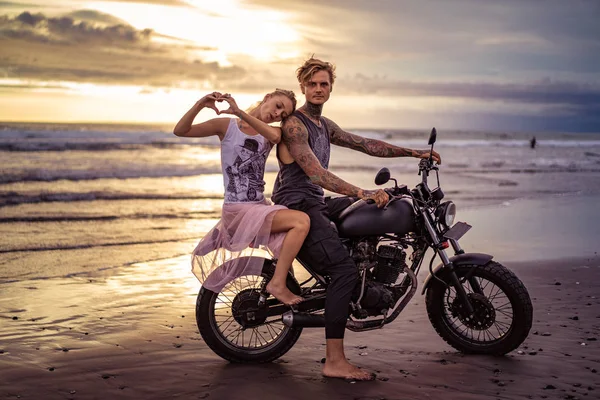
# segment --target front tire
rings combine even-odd
[[[303,328],[292,328],[282,324],[281,315],[271,316],[266,316],[266,308],[258,306],[259,291],[272,274],[273,266],[266,263],[260,276],[244,276],[232,279],[219,294],[201,287],[196,304],[196,319],[199,331],[206,344],[219,356],[233,363],[263,363],[270,362],[280,357],[289,351],[300,337]],[[294,293],[299,294],[300,289],[297,283],[292,277],[288,275],[288,288]]]
[[[471,265],[455,267],[455,271],[467,293],[475,310],[473,317],[467,315],[454,287],[445,285],[437,280],[433,280],[426,296],[426,307],[430,321],[438,334],[451,346],[464,353],[473,354],[504,355],[517,348],[526,338],[532,326],[533,309],[530,297],[524,285],[509,269],[493,260],[484,265]],[[448,275],[439,274],[442,280],[449,282]]]

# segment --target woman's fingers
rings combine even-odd
[[[234,109],[233,111],[231,107],[225,110],[217,110],[217,113],[220,114],[234,114]]]
[[[218,115],[223,114],[235,114],[239,110],[236,103],[234,98],[228,93],[223,94],[215,91],[207,95],[202,99],[206,107],[213,109]],[[216,106],[215,102],[221,102],[224,101],[228,103],[230,107],[225,110],[219,110]]]

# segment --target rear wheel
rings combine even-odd
[[[198,296],[196,308],[196,318],[200,333],[207,345],[218,355],[231,362],[238,363],[263,363],[272,361],[280,357],[292,348],[300,336],[303,328],[291,328],[283,324],[280,315],[268,316],[268,304],[259,304],[260,292],[270,275],[267,267],[260,276],[244,276],[233,279],[218,293],[202,288]],[[288,277],[288,288],[295,293],[299,293],[299,287],[293,278]]]
[[[482,266],[474,265],[454,267],[456,272],[470,300],[475,312],[473,316],[468,315],[462,302],[457,295],[455,288],[436,280],[432,281],[426,297],[426,305],[429,318],[437,333],[451,346],[463,353],[503,355],[517,348],[526,338],[532,326],[533,309],[530,297],[523,283],[509,270],[501,264],[492,261]]]

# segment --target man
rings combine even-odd
[[[306,99],[306,103],[283,122],[282,133],[284,146],[279,146],[280,171],[276,180],[272,198],[274,202],[307,213],[311,221],[310,230],[298,257],[317,271],[330,277],[325,308],[326,332],[326,360],[322,371],[324,376],[358,380],[372,380],[375,376],[349,363],[344,354],[343,341],[351,297],[358,278],[357,267],[342,244],[336,231],[330,223],[328,207],[324,199],[324,189],[344,195],[375,201],[380,208],[389,200],[384,190],[365,190],[346,182],[327,170],[330,156],[330,143],[380,157],[404,157],[429,158],[429,150],[413,150],[391,145],[381,141],[365,138],[342,130],[337,124],[321,115],[324,103],[329,99],[335,77],[335,67],[329,63],[311,57],[296,71],[301,90]],[[439,163],[440,156],[434,151],[431,158]]]

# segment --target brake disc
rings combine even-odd
[[[469,315],[460,298],[456,297],[450,306],[450,310],[453,317],[457,317],[466,327],[476,330],[484,330],[490,328],[494,323],[496,318],[495,309],[493,305],[485,295],[474,293],[469,293],[468,297],[473,307],[474,311],[473,316]]]

